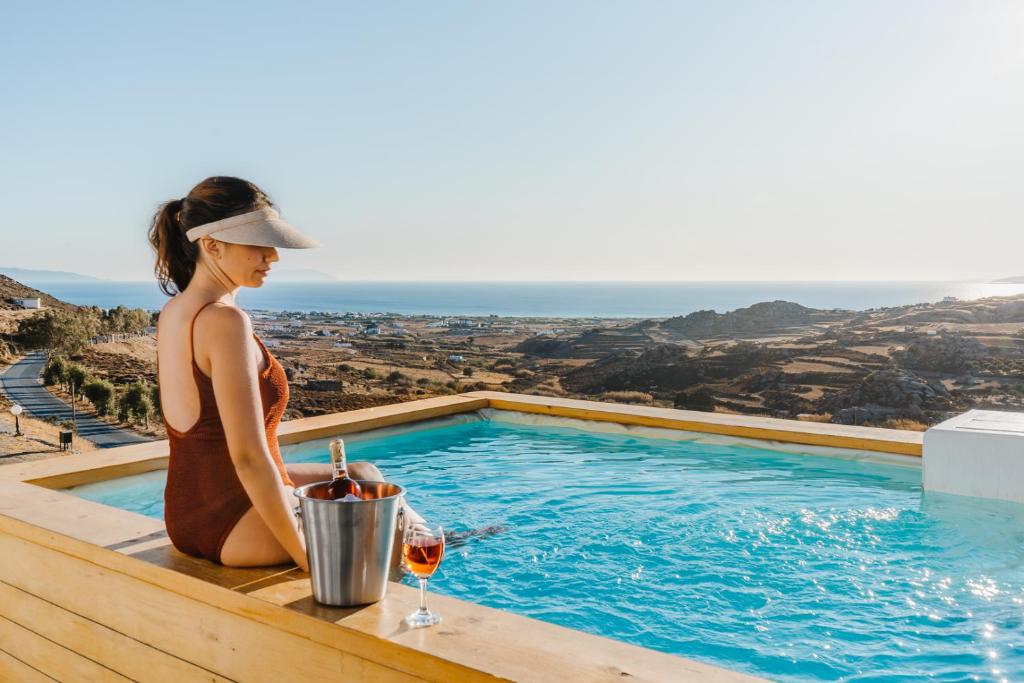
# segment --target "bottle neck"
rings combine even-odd
[[[332,454],[333,479],[340,479],[347,476],[347,469],[346,456],[343,450],[335,450]]]

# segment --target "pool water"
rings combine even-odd
[[[921,493],[920,468],[787,453],[741,445],[728,446],[485,420],[349,443],[349,459],[374,461],[389,479],[408,487],[407,501],[427,517],[457,530],[500,523],[509,529],[449,550],[429,590],[632,643],[774,679],[787,681],[1014,680],[1024,679],[1024,506]],[[75,489],[75,494],[160,518],[162,514],[163,471]],[[327,462],[326,449],[309,447],[286,456],[290,462]]]

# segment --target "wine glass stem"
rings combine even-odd
[[[426,601],[426,589],[428,578],[426,577],[419,577],[420,589],[420,604],[419,611],[423,613],[427,612]]]

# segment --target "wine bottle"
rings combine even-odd
[[[343,499],[347,500],[362,499],[362,490],[359,484],[348,476],[345,449],[343,439],[337,438],[330,442],[330,452],[333,471],[333,478],[326,491],[328,498],[334,500]]]

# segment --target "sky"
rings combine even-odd
[[[983,279],[1024,274],[1024,3],[1015,1],[581,2],[548,0],[507,2],[271,3],[7,3],[0,19],[0,203],[0,266],[67,270],[112,279],[151,279],[153,258],[145,236],[155,209],[210,175],[237,175],[263,187],[288,221],[323,242],[318,250],[281,250],[280,268],[314,268],[346,280],[928,280]]]

